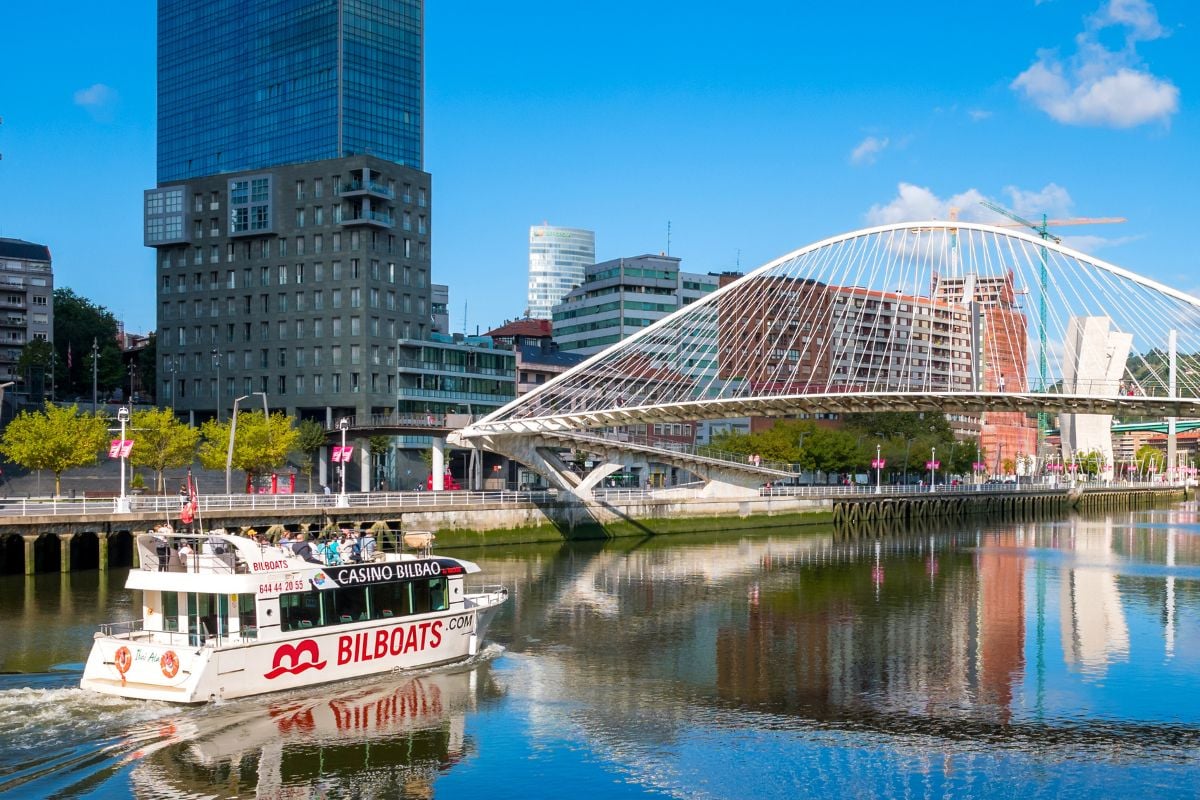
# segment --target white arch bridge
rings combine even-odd
[[[879,226],[836,236],[783,255],[616,344],[454,435],[456,442],[509,455],[547,476],[557,486],[585,496],[598,481],[620,468],[621,454],[666,457],[708,481],[712,490],[750,489],[780,473],[775,469],[627,436],[639,426],[743,417],[890,411],[958,412],[980,416],[983,447],[992,429],[1036,440],[1038,427],[1031,415],[1058,413],[1065,447],[1111,453],[1110,416],[1161,418],[1200,415],[1200,299],[1064,246],[1017,231],[977,223],[930,221]],[[600,454],[603,465],[581,479],[555,456],[565,447]]]

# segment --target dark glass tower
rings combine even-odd
[[[419,169],[422,165],[423,3],[415,0],[160,0],[158,16],[158,182],[163,183],[222,173],[323,160],[363,154]]]
[[[155,249],[157,262],[158,402],[197,422],[215,416],[227,418],[239,398],[243,408],[256,407],[263,394],[272,409],[335,426],[340,417],[395,413],[403,389],[399,382],[400,339],[424,340],[432,328],[430,296],[431,177],[422,170],[423,0],[159,0],[159,83],[158,186],[145,192],[145,244]]]

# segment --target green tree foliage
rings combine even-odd
[[[1165,463],[1165,454],[1160,450],[1149,444],[1145,444],[1137,449],[1134,457],[1138,472],[1144,474],[1153,473],[1162,473]]]
[[[294,418],[279,412],[272,414],[265,420],[263,414],[255,411],[239,412],[233,449],[231,467],[253,475],[261,475],[283,466],[289,454],[295,450],[299,435]],[[206,469],[223,470],[225,466],[232,422],[210,419],[203,424],[200,431],[203,440],[199,449],[199,460]]]
[[[200,431],[179,421],[169,409],[154,409],[134,412],[130,420],[128,436],[134,443],[130,456],[130,462],[135,467],[147,467],[155,472],[155,491],[160,494],[165,492],[164,470],[182,467],[192,464],[200,438]]]
[[[149,333],[147,346],[139,352],[136,364],[139,385],[143,388],[143,392],[157,398],[158,394],[157,367],[157,339],[155,333]]]
[[[54,345],[57,351],[56,368],[57,393],[61,396],[91,396],[93,342],[98,350],[97,373],[97,388],[102,395],[125,383],[124,368],[116,338],[118,327],[116,317],[105,308],[77,295],[69,288],[57,288],[54,292]],[[68,368],[68,349],[71,355],[71,363]]]
[[[68,469],[94,463],[100,451],[107,445],[109,421],[103,416],[80,412],[76,406],[59,407],[47,402],[42,410],[22,412],[8,425],[0,439],[0,452],[11,461],[32,470],[48,469],[55,475],[55,495],[59,494],[61,474]]]
[[[326,433],[323,426],[315,420],[307,419],[299,422],[296,427],[297,435],[296,451],[301,455],[301,467],[307,481],[307,489],[310,494],[313,490],[313,474],[316,453],[326,442]]]

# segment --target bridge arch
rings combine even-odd
[[[842,234],[802,247],[767,263],[607,349],[461,431],[462,438],[495,443],[496,437],[568,434],[605,427],[739,417],[902,410],[1026,414],[1053,410],[1064,414],[1178,416],[1200,413],[1200,299],[1063,245],[1015,230],[959,221],[920,221],[879,226]]]

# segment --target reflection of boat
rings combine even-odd
[[[406,678],[398,683],[390,680],[352,687],[327,688],[263,703],[214,710],[214,714],[188,719],[189,734],[142,761],[131,775],[135,788],[152,789],[155,795],[193,796],[193,791],[216,797],[235,796],[303,798],[322,796],[330,784],[352,779],[364,796],[432,796],[431,780],[469,753],[465,727],[466,714],[475,708],[481,682],[487,682],[486,666],[463,671],[430,673]],[[222,777],[238,774],[238,786],[227,793],[213,790],[228,783]]]
[[[307,545],[297,552],[218,531],[202,537],[154,532],[137,537],[141,568],[131,570],[126,587],[143,591],[142,619],[101,626],[80,682],[83,688],[128,697],[187,703],[233,698],[397,670],[416,669],[463,660],[475,654],[492,615],[507,596],[507,590],[496,587],[469,594],[464,590],[464,576],[480,571],[473,562],[421,553],[376,553],[367,561],[331,567],[309,559]]]

